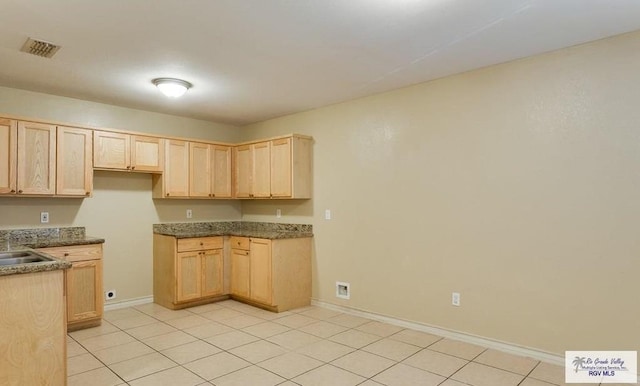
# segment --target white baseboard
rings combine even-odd
[[[353,315],[375,320],[402,327],[420,331],[473,344],[494,349],[513,354],[532,358],[544,362],[556,365],[564,366],[564,357],[551,353],[536,349],[499,341],[462,332],[440,328],[426,324],[405,320],[344,306],[337,305],[313,299],[311,304]]]
[[[131,299],[124,300],[115,302],[111,302],[105,303],[104,308],[105,311],[115,310],[118,309],[130,307],[149,303],[153,303],[153,296],[146,296],[148,297],[143,297]]]

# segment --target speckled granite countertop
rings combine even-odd
[[[249,222],[235,221],[231,222],[212,222],[153,224],[153,233],[171,236],[178,238],[188,238],[218,236],[231,236],[250,237],[268,239],[279,239],[296,238],[313,237],[312,225],[306,224],[289,224],[258,222]]]
[[[0,252],[29,250],[40,248],[79,245],[97,244],[104,243],[105,239],[90,237],[86,236],[84,227],[67,227],[65,228],[44,228],[0,230]],[[4,266],[0,266],[0,276],[64,269],[72,267],[70,262],[54,258],[54,261],[13,265]],[[51,255],[46,256],[53,258]]]

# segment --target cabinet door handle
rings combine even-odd
[[[23,190],[18,190],[19,195],[20,194],[23,193]]]
[[[90,196],[90,192],[87,191],[85,194],[86,196]]]
[[[215,194],[211,194],[212,197],[215,197]]]
[[[66,251],[63,255],[65,256],[63,257],[68,257],[69,255],[68,251],[67,253]]]
[[[15,189],[13,189],[9,192],[11,193],[15,193],[16,192]]]
[[[167,198],[169,196],[171,195],[168,193],[166,193]]]
[[[131,166],[131,170],[134,170],[135,168],[135,166]]]
[[[131,166],[126,166],[126,169],[131,169]]]

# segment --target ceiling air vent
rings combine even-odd
[[[23,52],[29,53],[34,55],[48,58],[52,58],[56,52],[60,49],[60,46],[54,44],[46,41],[38,40],[32,38],[28,38],[21,50]]]

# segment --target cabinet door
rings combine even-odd
[[[166,197],[189,197],[189,146],[188,142],[175,140],[166,140],[166,160],[163,178]]]
[[[176,302],[191,300],[201,298],[201,252],[182,252],[176,254]]]
[[[211,197],[211,162],[210,145],[207,144],[191,142],[189,145],[189,155],[190,159],[189,166],[189,197]]]
[[[211,146],[212,168],[212,189],[211,187],[212,196],[218,198],[232,198],[232,177],[231,147],[227,146],[213,145]]]
[[[250,298],[258,302],[270,305],[272,304],[272,270],[271,247],[271,241],[263,239],[251,239],[250,252]]]
[[[92,133],[90,130],[66,127],[57,127],[57,164],[56,193],[59,195],[76,196],[88,196],[92,193],[93,181],[92,156]]]
[[[135,136],[131,136],[131,170],[149,172],[162,172],[163,168],[163,146],[164,140],[160,138],[133,135]]]
[[[0,194],[12,194],[16,193],[16,171],[17,149],[17,121],[8,119],[0,119]]]
[[[285,138],[271,141],[271,181],[271,195],[274,197],[292,197],[292,163],[291,138]]]
[[[253,180],[252,189],[253,197],[270,197],[271,192],[270,187],[270,172],[271,168],[270,166],[271,162],[270,157],[270,143],[267,142],[252,144],[254,150],[253,163]]]
[[[202,252],[202,296],[208,296],[221,295],[223,292],[223,249],[217,249],[215,250],[210,250]]]
[[[73,322],[93,318],[100,318],[103,313],[102,280],[102,260],[85,261],[72,263],[72,268],[66,271],[67,303],[67,314],[68,322]]]
[[[131,152],[130,147],[130,136],[126,134],[98,131],[94,131],[94,168],[129,170],[131,166],[131,161],[130,156]]]
[[[249,251],[237,249],[231,249],[231,294],[249,298],[250,294],[250,264]]]
[[[18,121],[18,147],[17,170],[17,188],[19,194],[51,195],[55,194],[56,150],[56,127],[53,125]]]
[[[252,191],[253,157],[253,154],[251,145],[242,145],[234,148],[235,160],[235,196],[241,198],[247,198],[251,197]]]

